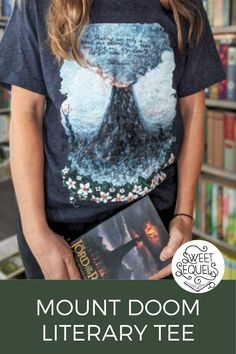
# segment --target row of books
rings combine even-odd
[[[1,87],[0,88],[0,109],[6,109],[10,108],[10,102],[11,96],[10,91],[7,90]]]
[[[208,98],[215,99],[234,101],[236,100],[236,43],[235,39],[226,38],[224,39],[220,39],[216,40],[216,42],[219,53],[226,75],[226,79],[214,85],[209,89],[208,89],[206,93]]]
[[[236,280],[236,259],[233,258],[223,253],[225,264],[224,280]]]
[[[10,17],[14,3],[15,0],[0,0],[0,16],[6,17]]]
[[[195,208],[195,228],[208,235],[211,235],[215,239],[222,240],[231,245],[236,245],[236,190],[227,186],[213,182],[205,177],[201,176],[198,184]]]
[[[203,2],[206,12],[207,12],[210,24],[215,27],[218,26],[227,26],[236,24],[236,4],[235,0],[203,0]]]
[[[208,165],[219,169],[223,169],[230,172],[236,172],[236,113],[228,111],[217,110],[209,109],[206,113],[206,145],[204,163],[208,164]]]

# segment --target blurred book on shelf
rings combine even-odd
[[[206,97],[210,99],[221,100],[236,101],[236,38],[233,37],[229,38],[225,35],[218,38],[216,38],[216,43],[217,47],[226,75],[226,79],[210,87],[206,92]]]
[[[225,185],[214,182],[202,175],[198,184],[195,208],[195,228],[204,234],[209,235],[214,239],[224,241],[227,245],[236,246],[236,190]]]
[[[208,16],[211,26],[215,27],[220,26],[226,26],[235,25],[236,23],[236,4],[235,0],[203,0],[203,4],[208,15]]]
[[[10,108],[11,95],[10,91],[1,87],[0,88],[0,110],[2,109],[6,109]]]
[[[225,267],[224,280],[235,280],[236,278],[236,260],[234,258],[230,257],[222,252],[224,259],[225,263]]]
[[[230,111],[216,110],[210,109],[206,111],[206,130],[205,128],[206,136],[206,142],[204,162],[210,166],[227,171],[236,173],[236,113]]]

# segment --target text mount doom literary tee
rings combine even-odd
[[[0,82],[7,86],[16,85],[46,96],[47,102],[44,123],[45,170],[45,187],[47,214],[50,220],[64,222],[78,222],[85,217],[89,218],[137,199],[156,189],[167,180],[172,167],[178,158],[183,138],[183,124],[179,106],[179,98],[195,93],[224,78],[224,74],[201,0],[197,2],[204,20],[204,29],[200,42],[195,46],[190,46],[183,54],[178,51],[176,28],[171,13],[163,9],[159,1],[153,0],[149,1],[139,0],[119,1],[99,0],[92,3],[90,23],[86,29],[81,40],[81,50],[89,66],[84,67],[72,60],[64,60],[59,64],[50,52],[47,39],[46,18],[49,1],[26,0],[20,9],[16,6],[0,47]],[[183,20],[185,40],[188,27]]]

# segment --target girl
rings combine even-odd
[[[63,279],[80,279],[79,273],[65,239],[76,237],[148,193],[170,234],[169,243],[160,256],[162,260],[171,258],[180,245],[191,239],[193,207],[204,147],[204,89],[225,78],[209,24],[201,0],[23,0],[16,5],[0,46],[0,81],[2,85],[12,90],[12,114],[10,132],[12,174],[20,213],[18,224],[18,241],[28,278]],[[167,277],[171,272],[169,265],[156,275],[156,279]]]

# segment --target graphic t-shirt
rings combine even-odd
[[[147,194],[158,189],[168,177],[177,161],[180,152],[184,131],[178,98],[193,94],[223,79],[224,74],[209,24],[201,0],[195,1],[200,9],[204,22],[204,30],[198,45],[191,45],[188,49],[186,42],[188,26],[183,19],[184,54],[178,50],[176,26],[171,12],[164,10],[159,0],[97,0],[92,3],[90,23],[81,39],[81,50],[89,66],[83,67],[73,60],[64,60],[60,63],[55,59],[49,49],[46,26],[46,16],[50,0],[24,0],[20,8],[16,6],[0,46],[0,82],[7,87],[16,85],[46,96],[46,105],[44,121],[45,177],[46,208],[48,219],[57,222],[81,222],[95,218],[107,211],[114,210]]]

